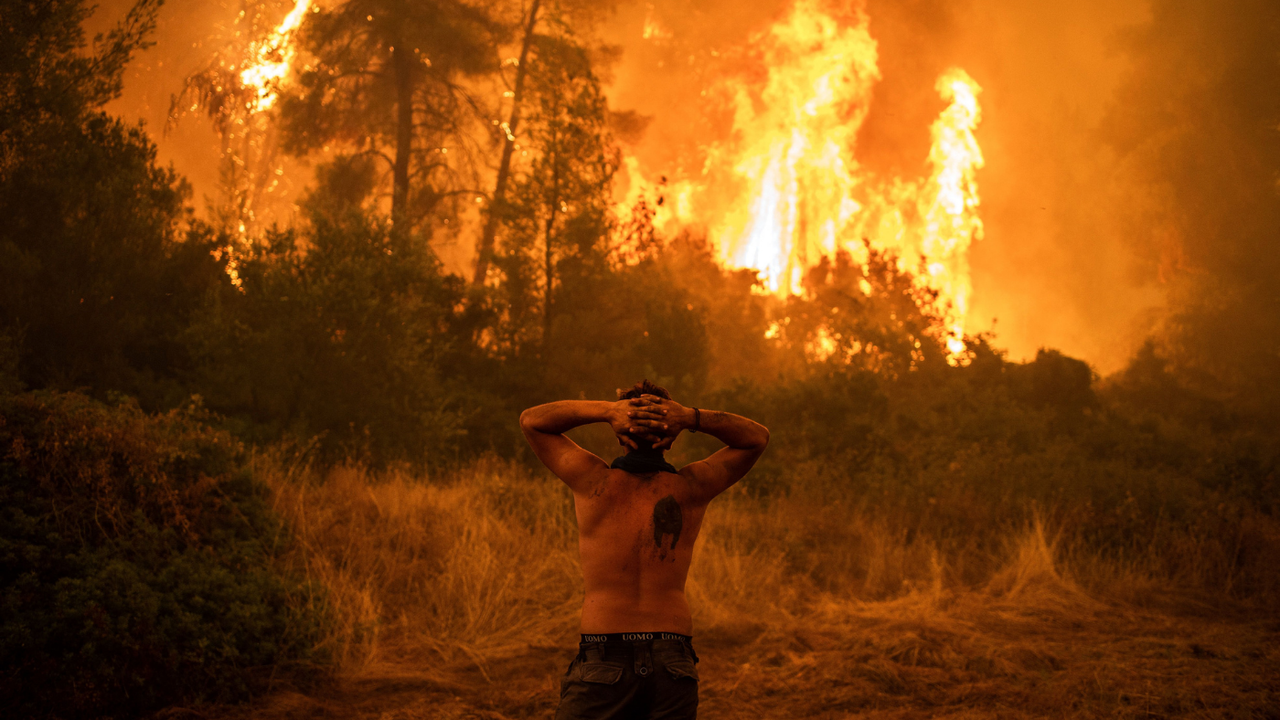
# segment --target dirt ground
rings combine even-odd
[[[694,638],[701,660],[701,718],[1015,718],[1038,717],[1119,718],[1280,718],[1280,616],[1215,608],[1184,601],[1165,608],[1118,606],[1060,594],[999,598],[977,593],[959,597],[910,597],[892,602],[834,605],[805,618],[744,618],[739,626],[716,628]],[[264,718],[497,719],[551,717],[558,698],[558,680],[575,651],[576,637],[565,636],[563,644],[528,647],[499,657],[476,657],[444,666],[380,667],[341,677],[306,693],[283,689],[242,707],[195,710],[170,709],[166,717]]]

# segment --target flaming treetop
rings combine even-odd
[[[671,215],[660,220],[705,224],[727,265],[758,269],[763,286],[776,294],[801,293],[805,270],[842,250],[865,263],[864,237],[872,248],[896,254],[901,269],[918,274],[919,282],[938,294],[936,311],[945,319],[948,348],[954,361],[961,361],[971,292],[967,250],[982,233],[976,172],[984,162],[973,133],[980,119],[979,86],[960,68],[949,69],[939,79],[935,88],[948,105],[933,124],[927,179],[879,178],[860,166],[854,154],[858,134],[871,108],[874,86],[880,79],[876,42],[870,34],[867,15],[859,9],[836,16],[821,0],[798,0],[789,14],[755,39],[765,76],[757,88],[742,82],[728,91],[735,101],[732,138],[710,148],[703,177],[679,182],[672,187]]]
[[[291,42],[295,33],[311,6],[311,0],[297,0],[294,8],[271,34],[251,47],[249,58],[240,74],[240,81],[247,88],[256,88],[256,96],[251,100],[253,112],[269,109],[276,102],[278,83],[287,76],[296,54],[296,48]]]

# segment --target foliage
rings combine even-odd
[[[1213,538],[1239,550],[1222,550],[1233,558],[1216,577],[1242,596],[1275,592],[1275,580],[1249,556],[1254,539],[1247,532],[1234,530],[1256,515],[1275,517],[1273,497],[1280,471],[1280,447],[1258,427],[1241,419],[1206,432],[1213,419],[1195,412],[1179,416],[1133,402],[1156,381],[1184,396],[1191,393],[1172,379],[1133,371],[1098,388],[1086,364],[1052,351],[1041,351],[1032,363],[1011,363],[981,344],[971,365],[960,369],[939,364],[893,378],[848,366],[817,368],[805,376],[767,384],[743,382],[716,395],[714,403],[760,420],[772,430],[771,448],[743,484],[749,494],[761,497],[818,497],[888,514],[941,547],[970,556],[957,570],[962,581],[975,582],[979,559],[999,556],[1002,532],[1037,519],[1050,520],[1077,542],[1080,552],[1108,557],[1144,557],[1159,536]],[[1173,565],[1157,571],[1170,577],[1209,570]],[[696,457],[712,447],[697,444],[685,451]]]
[[[105,36],[96,36],[92,54],[83,53],[85,42],[81,25],[94,9],[83,0],[54,0],[50,2],[33,3],[20,0],[4,0],[0,5],[0,15],[6,19],[0,30],[0,136],[4,143],[17,145],[23,132],[54,119],[76,119],[93,112],[120,94],[123,69],[134,53],[150,44],[147,37],[154,28],[160,0],[137,0],[121,23]]]
[[[512,355],[550,351],[556,309],[556,285],[609,276],[607,253],[611,226],[610,209],[612,179],[620,160],[607,128],[608,105],[586,49],[570,33],[537,36],[530,59],[522,145],[532,157],[515,164],[513,187],[509,198],[495,210],[503,224],[497,265],[502,275],[500,298],[504,309],[499,348]]]
[[[300,35],[303,48],[315,58],[301,73],[296,87],[280,99],[286,149],[302,155],[332,143],[387,161],[393,173],[392,216],[403,215],[414,228],[441,210],[455,209],[461,193],[474,194],[476,185],[467,165],[475,161],[469,130],[473,130],[475,102],[461,85],[459,78],[492,69],[490,46],[499,29],[483,10],[457,0],[350,0],[309,15]]]
[[[901,643],[903,618],[923,618],[963,603],[1000,625],[1003,633],[988,645],[1007,649],[1009,617],[1030,616],[1037,626],[1067,617],[1087,624],[1103,603],[1157,605],[1200,614],[1206,605],[1267,609],[1280,593],[1280,575],[1270,557],[1280,546],[1280,522],[1244,508],[1218,508],[1213,497],[1194,487],[1179,488],[1204,511],[1196,523],[1171,522],[1156,511],[1169,487],[1117,472],[1106,479],[1120,485],[1120,503],[1090,507],[1078,495],[1061,495],[1062,505],[1033,507],[1047,484],[1084,479],[1103,465],[1071,463],[1070,457],[1046,447],[1013,463],[1006,452],[990,459],[971,451],[914,482],[903,482],[886,467],[867,467],[819,459],[793,467],[794,482],[785,494],[762,495],[733,488],[708,508],[686,587],[697,635],[729,646],[772,647],[785,628],[808,628],[868,612],[885,613],[887,622],[855,620],[849,636],[860,637],[877,628]],[[397,471],[376,478],[349,467],[325,473],[284,465],[264,465],[262,474],[308,551],[292,557],[330,591],[336,616],[332,641],[351,672],[394,662],[413,667],[476,662],[561,643],[576,630],[583,602],[572,495],[546,472],[487,457],[429,479]],[[1091,535],[1105,523],[1132,533],[1134,542],[1109,547]],[[999,482],[1001,473],[1025,473],[1022,484]],[[1127,611],[1116,622],[1132,624]],[[956,630],[940,636],[970,637]]]
[[[150,417],[129,401],[106,406],[82,395],[41,393],[0,398],[0,604],[0,703],[22,716],[90,717],[146,711],[171,703],[236,699],[263,685],[261,667],[310,659],[322,618],[305,602],[304,588],[274,572],[271,559],[288,542],[268,508],[262,485],[245,472],[242,446],[227,434],[208,428],[195,407]]]
[[[521,407],[565,397],[610,398],[612,388],[647,376],[688,404],[738,411],[770,426],[772,446],[732,499],[720,532],[711,520],[699,571],[711,579],[690,593],[730,604],[741,598],[800,617],[821,597],[890,598],[927,581],[966,587],[995,582],[1011,541],[1040,519],[1058,529],[1081,577],[1103,588],[1106,572],[1223,597],[1272,599],[1280,589],[1266,559],[1274,551],[1280,452],[1266,409],[1275,335],[1260,318],[1274,300],[1265,266],[1215,308],[1184,307],[1171,333],[1144,348],[1124,371],[1102,381],[1086,363],[1045,348],[1030,362],[1009,362],[986,337],[968,338],[967,364],[950,365],[933,299],[894,258],[865,247],[865,263],[841,253],[811,269],[797,297],[762,294],[752,271],[726,270],[700,235],[661,236],[646,199],[619,223],[611,185],[619,162],[599,59],[566,18],[594,13],[591,2],[553,8],[534,39],[511,191],[492,208],[501,225],[495,284],[469,293],[463,279],[446,274],[432,250],[461,198],[476,195],[478,101],[461,81],[495,71],[492,44],[503,32],[485,11],[458,1],[349,0],[309,16],[301,37],[313,60],[281,105],[290,149],[301,154],[335,143],[295,224],[234,245],[192,218],[185,187],[143,132],[103,113],[131,53],[144,46],[157,4],[140,1],[122,25],[87,51],[79,26],[88,11],[83,2],[0,3],[0,263],[8,270],[0,304],[0,700],[22,712],[65,716],[141,712],[168,703],[242,698],[277,669],[310,660],[315,639],[340,635],[341,654],[369,638],[380,607],[400,614],[383,628],[397,648],[461,647],[472,634],[559,632],[572,609],[572,518],[565,499],[507,462],[524,451],[515,419]],[[302,451],[318,473],[349,464],[390,479],[379,487],[346,470],[313,488],[275,472],[271,491],[315,554],[291,551],[245,461],[240,439]],[[280,555],[324,580],[345,605],[335,631],[278,562]],[[1227,229],[1250,242],[1264,237],[1275,195],[1251,197]],[[673,460],[693,460],[717,447],[701,433],[679,441]],[[1231,106],[1240,86],[1223,82],[1186,91]],[[1176,132],[1150,151],[1167,161],[1195,153]],[[1233,361],[1214,364],[1213,323],[1222,318]],[[460,473],[469,484],[427,483],[400,468]],[[189,407],[150,417],[139,408],[173,408],[198,392],[219,417]],[[1169,196],[1190,207],[1195,187],[1178,175]],[[1255,255],[1197,259],[1227,278],[1230,264]],[[1265,46],[1255,33],[1230,68]],[[385,162],[393,175],[390,213],[383,202]],[[114,404],[51,390],[77,387]],[[1159,27],[1181,25],[1157,3]],[[1250,178],[1272,177],[1248,157]]]
[[[148,405],[172,404],[185,395],[176,378],[189,363],[178,338],[207,287],[221,282],[220,269],[209,255],[219,241],[197,223],[184,231],[186,187],[173,171],[155,165],[155,146],[140,127],[130,127],[96,109],[118,92],[124,62],[142,43],[154,17],[155,3],[136,4],[123,25],[99,43],[97,54],[85,56],[79,23],[88,12],[81,2],[6,4],[0,71],[0,215],[0,265],[6,268],[6,283],[0,291],[0,326],[18,345],[19,377],[30,386],[126,391],[140,396]]]
[[[833,260],[825,257],[806,274],[804,296],[789,298],[783,326],[778,329],[783,343],[804,341],[807,360],[848,364],[897,378],[910,370],[945,362],[946,348],[942,341],[942,319],[933,312],[936,294],[916,282],[914,276],[899,269],[897,256],[874,249],[866,242],[864,263],[854,262],[848,252],[840,251]]]
[[[222,291],[187,335],[201,366],[194,384],[215,409],[241,421],[249,436],[267,440],[290,438],[304,446],[316,438],[316,460],[329,464],[348,460],[382,466],[392,462],[424,463],[450,457],[456,451],[462,432],[457,390],[441,369],[462,364],[455,312],[463,291],[458,278],[443,276],[433,255],[419,236],[393,233],[389,223],[358,205],[372,179],[368,161],[343,162],[324,171],[325,183],[304,203],[308,225],[268,234],[236,259],[241,289]]]
[[[546,353],[549,379],[557,384],[560,397],[583,393],[592,398],[610,398],[614,389],[646,377],[667,387],[672,392],[686,399],[701,393],[709,374],[710,351],[706,317],[667,263],[648,261],[631,266],[623,266],[606,273],[564,272],[558,292],[558,313],[552,326],[552,345]]]

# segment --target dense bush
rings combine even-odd
[[[910,539],[923,541],[956,560],[951,570],[960,582],[978,582],[1002,554],[1010,533],[1037,520],[1047,522],[1081,554],[1144,565],[1146,571],[1200,588],[1213,588],[1239,597],[1268,598],[1280,589],[1265,557],[1276,549],[1277,538],[1257,529],[1271,526],[1280,464],[1276,439],[1253,421],[1187,389],[1147,352],[1129,370],[1100,384],[1083,362],[1044,349],[1028,363],[1009,362],[980,341],[973,343],[973,361],[963,368],[928,362],[895,377],[838,363],[813,364],[803,373],[770,381],[741,381],[706,397],[707,403],[756,418],[771,428],[771,446],[742,486],[754,498],[821,498],[830,513],[841,507],[883,518]],[[716,443],[696,434],[676,445],[682,461],[713,451]],[[1215,548],[1190,551],[1173,545],[1190,539]]]
[[[233,418],[244,436],[255,441],[295,440],[304,445],[315,439],[316,460],[329,464],[351,461],[377,466],[406,461],[419,466],[454,453],[462,437],[457,382],[440,372],[467,349],[456,327],[461,319],[455,309],[462,296],[457,278],[443,275],[423,239],[394,233],[388,221],[357,209],[321,210],[314,198],[306,205],[308,222],[298,229],[271,233],[238,257],[239,290],[225,286],[185,336],[200,365],[191,382],[214,410]]]
[[[0,704],[21,716],[94,716],[144,711],[172,703],[243,698],[280,668],[312,666],[323,617],[302,586],[275,573],[271,560],[288,540],[270,512],[263,487],[246,472],[242,447],[227,434],[209,429],[192,408],[149,417],[130,401],[108,406],[78,394],[40,393],[0,397],[0,631]]]

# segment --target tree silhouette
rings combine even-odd
[[[179,337],[207,288],[226,280],[210,253],[220,243],[206,228],[189,220],[185,205],[187,188],[171,169],[156,167],[154,146],[140,127],[130,127],[100,110],[119,93],[121,74],[132,53],[145,45],[159,2],[137,2],[117,29],[97,38],[88,54],[80,24],[89,13],[85,1],[41,3],[5,2],[0,8],[0,194],[0,264],[7,272],[0,294],[0,333],[17,338],[20,378],[32,387],[87,387],[95,391],[121,390],[137,394],[149,405],[166,404],[183,396],[178,378],[187,362]]]
[[[398,233],[417,226],[446,199],[476,192],[467,157],[475,155],[470,132],[478,104],[460,83],[462,77],[494,70],[492,45],[501,29],[482,10],[455,0],[352,0],[311,15],[301,29],[300,40],[314,61],[302,70],[297,85],[280,99],[286,149],[300,154],[315,151],[331,143],[345,143],[359,152],[385,159],[391,169],[391,217]]]

